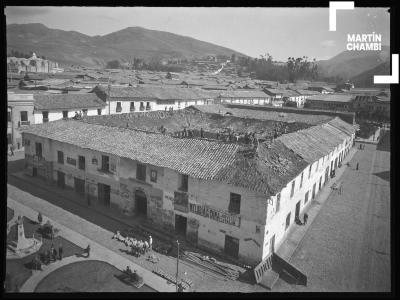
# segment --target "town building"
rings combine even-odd
[[[271,105],[272,103],[271,98],[267,94],[262,91],[258,90],[230,90],[219,93],[217,102],[223,104],[245,104],[266,105]]]
[[[195,88],[182,88],[158,86],[139,86],[133,87],[118,87],[98,86],[94,88],[92,92],[96,94],[107,104],[108,114],[115,114],[145,111],[164,110],[177,110],[182,109],[191,105],[197,105],[210,104],[214,102],[212,94],[204,90]]]
[[[370,118],[374,116],[381,119],[390,120],[390,97],[381,95],[382,96],[372,95],[356,95],[353,104],[353,110],[359,114]]]
[[[33,94],[17,94],[12,92],[8,92],[7,95],[7,135],[7,141],[8,145],[13,144],[16,149],[23,147],[22,141],[22,137],[20,131],[21,127],[27,125],[34,124],[34,101]]]
[[[54,73],[63,71],[63,69],[58,67],[58,63],[47,60],[46,59],[38,58],[34,52],[31,58],[26,58],[7,57],[7,68],[8,72],[16,73],[27,72]]]
[[[328,180],[332,172],[338,168],[353,144],[354,128],[337,117],[323,123],[287,133],[271,139],[252,139],[247,134],[248,130],[264,126],[265,132],[269,132],[283,123],[227,116],[223,117],[188,109],[177,112],[153,112],[148,115],[139,114],[86,117],[81,120],[63,120],[29,127],[24,132],[26,174],[42,178],[63,188],[73,189],[79,194],[85,197],[87,205],[113,215],[123,214],[145,219],[157,228],[182,235],[193,244],[234,258],[249,264],[257,264],[277,249],[296,220]],[[232,133],[223,132],[226,128],[226,121],[247,133],[244,140],[232,140]],[[189,125],[179,133],[172,130],[181,123]],[[209,131],[217,126],[221,130],[214,139]],[[134,128],[140,125],[157,127],[146,130]],[[170,130],[163,131],[158,124],[164,124]],[[111,124],[120,117],[121,126]],[[209,129],[203,129],[207,124]],[[194,136],[192,130],[197,132]]]
[[[80,113],[84,116],[89,116],[107,114],[106,104],[95,94],[91,93],[70,93],[66,94],[34,94],[34,109],[33,113],[34,119],[34,124],[46,123],[46,122],[75,117],[75,113]]]
[[[353,105],[354,95],[348,94],[343,94],[325,94],[315,95],[307,98],[305,104],[305,108],[318,109],[326,110],[341,111],[353,111]]]

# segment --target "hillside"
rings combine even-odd
[[[319,70],[321,75],[328,77],[339,76],[346,80],[350,79],[362,73],[372,69],[385,62],[389,60],[390,54],[390,50],[389,46],[382,46],[382,51],[345,51],[328,60],[320,61],[317,62]]]
[[[390,63],[391,62],[387,61],[383,63],[352,78],[351,77],[351,82],[353,82],[354,83],[356,87],[387,87],[390,85],[374,85],[373,81],[374,75],[389,75],[391,74]]]
[[[234,52],[236,55],[247,56],[233,50],[210,43],[179,35],[161,31],[151,30],[139,27],[131,27],[109,34],[101,36],[90,36],[74,31],[67,31],[49,28],[39,23],[32,24],[13,24],[7,25],[7,52],[14,50],[25,52],[32,51],[45,56],[49,59],[56,61],[62,64],[79,64],[89,66],[104,66],[106,62],[115,59],[125,62],[133,59],[133,57],[146,59],[157,58],[185,58],[202,57],[208,55],[224,55],[231,56]]]

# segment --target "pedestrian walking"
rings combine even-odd
[[[357,161],[356,170],[359,170],[359,163]]]
[[[152,250],[152,237],[153,236],[149,235],[149,249]]]
[[[308,214],[306,213],[304,213],[303,220],[303,224],[306,225],[307,223],[308,218]]]
[[[14,152],[15,148],[13,144],[11,144],[10,149],[11,154],[9,155],[14,156]]]
[[[59,256],[59,260],[61,261],[63,257],[63,248],[61,243],[59,246],[58,252]]]

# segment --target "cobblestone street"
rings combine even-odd
[[[388,134],[383,145],[366,144],[365,149],[356,153],[351,162],[351,166],[342,174],[343,188],[343,194],[332,193],[329,197],[293,255],[290,261],[293,265],[304,271],[308,278],[308,286],[292,285],[280,279],[274,287],[273,291],[284,292],[291,291],[307,292],[311,291],[348,292],[386,292],[391,290],[390,279],[390,151],[390,138]],[[359,171],[355,170],[356,163],[359,162]]]

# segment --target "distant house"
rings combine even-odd
[[[231,90],[225,91],[220,93],[218,97],[218,102],[222,104],[245,104],[266,105],[271,105],[271,98],[267,94],[262,91],[258,90]]]
[[[306,99],[312,96],[322,94],[317,91],[299,89],[292,90],[299,95],[294,101],[296,102],[296,106],[302,108],[300,107],[304,107],[304,102],[305,104]]]
[[[179,80],[180,78],[179,74],[178,73],[168,72],[165,77],[166,78],[172,80]]]
[[[325,86],[309,86],[308,89],[313,91],[317,91],[321,93],[322,94],[331,94],[335,92],[331,87]]]
[[[166,110],[172,109],[177,110],[182,109],[191,105],[198,105],[211,104],[215,101],[213,95],[207,91],[197,88],[191,88],[169,87],[150,85],[144,86],[140,85],[136,87],[111,87],[98,86],[94,88],[92,92],[98,95],[102,100],[106,102],[108,114],[117,114],[143,111]]]
[[[21,126],[29,125],[34,123],[34,117],[33,113],[34,107],[34,103],[33,94],[17,94],[13,92],[7,92],[7,104],[8,108],[7,121],[7,139],[8,145],[12,144],[18,149],[23,147],[22,142],[22,137],[20,131]]]
[[[38,124],[63,119],[75,117],[75,112],[82,112],[83,115],[98,115],[107,114],[106,105],[96,94],[90,93],[73,93],[69,94],[34,94],[34,109],[33,113],[34,117],[34,124]]]
[[[271,102],[272,106],[278,107],[282,107],[284,102],[283,100],[285,92],[286,91],[282,89],[264,88],[263,91],[271,97]]]
[[[327,110],[340,111],[353,111],[353,105],[354,95],[348,94],[323,94],[319,95],[315,95],[307,98],[305,106],[306,108],[317,109]]]

